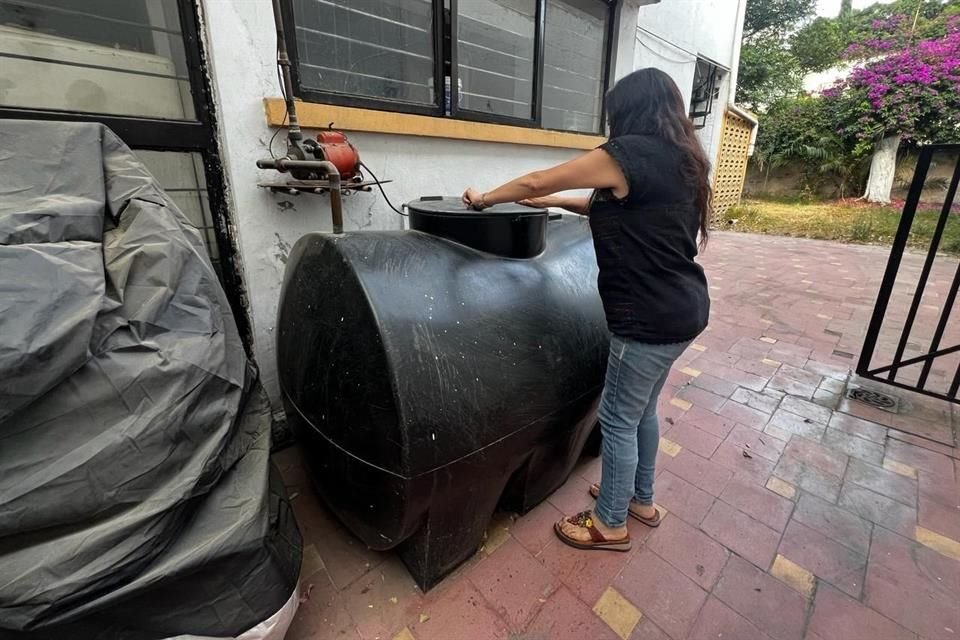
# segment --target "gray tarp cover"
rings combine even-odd
[[[300,559],[300,538],[288,504],[269,466],[269,412],[246,357],[231,311],[199,234],[130,151],[113,133],[101,125],[0,120],[0,639],[153,639],[185,634],[229,637],[249,628],[280,610],[295,589]]]

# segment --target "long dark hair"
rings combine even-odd
[[[647,68],[635,71],[619,80],[607,94],[606,105],[611,139],[626,135],[652,135],[666,140],[680,148],[684,153],[686,158],[683,164],[683,176],[694,188],[694,203],[699,212],[700,248],[706,245],[712,211],[712,191],[709,180],[710,163],[696,135],[693,124],[688,115],[681,92],[669,75],[659,69]]]

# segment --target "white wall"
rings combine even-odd
[[[741,0],[664,0],[659,3],[641,7],[639,11],[638,27],[668,40],[672,45],[694,55],[704,56],[728,68],[732,68],[738,45],[735,36],[737,31]]]
[[[824,70],[820,72],[812,72],[808,74],[803,78],[802,84],[804,92],[819,93],[831,87],[838,81],[847,77],[850,73],[857,65],[857,63],[847,63]]]
[[[697,57],[704,57],[726,69],[721,80],[719,94],[704,128],[697,132],[711,162],[715,161],[720,141],[722,116],[734,85],[733,71],[739,65],[740,31],[746,0],[665,0],[659,3],[639,8],[634,68],[654,67],[664,70],[677,82],[686,104],[690,104]]]
[[[235,224],[253,324],[255,353],[265,387],[276,409],[280,408],[275,359],[275,319],[286,255],[290,247],[306,232],[331,229],[328,198],[303,195],[296,197],[274,195],[256,186],[257,181],[277,178],[277,174],[256,169],[255,160],[268,156],[267,143],[273,132],[266,125],[262,98],[279,96],[275,65],[275,36],[271,4],[267,0],[234,2],[202,0],[213,86],[218,107],[219,128],[230,208]],[[350,138],[379,179],[395,181],[384,188],[395,204],[427,195],[459,195],[468,185],[488,189],[525,172],[553,165],[574,156],[575,151],[528,146],[432,139],[408,136],[352,133]],[[345,199],[345,229],[399,229],[401,222],[376,193],[358,193]],[[284,137],[280,134],[275,144],[279,152]]]

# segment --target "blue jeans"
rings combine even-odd
[[[655,464],[659,443],[659,428],[657,414],[657,401],[672,365],[690,343],[654,345],[613,336],[599,412],[602,437],[602,473],[601,488],[594,513],[607,527],[625,526],[631,499],[642,505],[652,505]]]

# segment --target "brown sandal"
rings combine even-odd
[[[636,503],[631,500],[628,510],[629,515],[638,521],[649,527],[654,528],[659,527],[663,519],[661,511],[655,508],[655,516],[652,518],[647,518],[643,516],[638,512],[633,509]],[[600,491],[600,485],[595,483],[590,486],[589,493],[594,499],[598,498]]]
[[[632,545],[629,533],[622,539],[609,540],[595,527],[591,511],[585,511],[555,523],[555,532],[562,542],[574,548],[585,550],[607,550],[623,552],[631,551]],[[564,521],[587,530],[591,537],[591,541],[583,541],[572,538],[563,531],[561,526]]]

